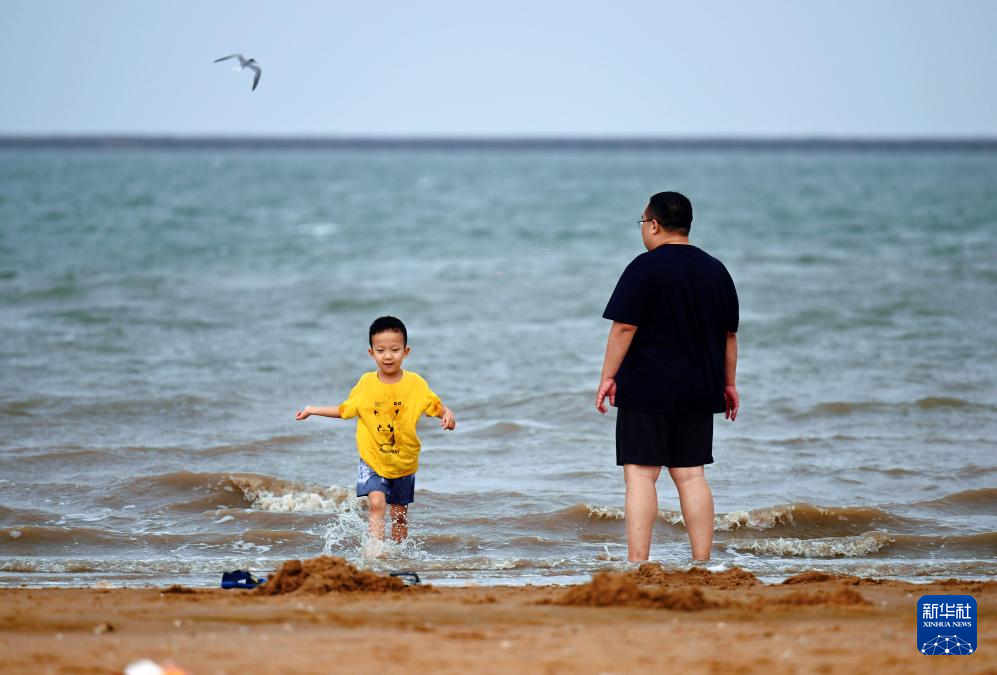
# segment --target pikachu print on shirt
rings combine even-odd
[[[378,434],[379,448],[381,453],[398,455],[399,451],[396,446],[396,429],[395,425],[402,411],[403,402],[396,400],[375,400],[373,413],[378,422],[376,428]]]

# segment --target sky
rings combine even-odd
[[[666,0],[449,2],[225,1],[0,0],[0,63],[5,74],[0,106],[0,134],[101,134],[518,137],[924,137],[997,136],[997,0],[837,0],[833,2],[779,0],[672,2]],[[252,75],[212,61],[235,51],[257,59],[264,71],[257,91],[250,92]]]

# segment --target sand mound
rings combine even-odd
[[[161,590],[161,593],[168,594],[195,594],[198,592],[194,589],[177,584],[173,584],[166,588]]]
[[[853,606],[870,605],[872,604],[853,588],[842,587],[829,591],[816,591],[812,593],[801,591],[795,591],[786,595],[768,600],[770,604],[797,606],[815,605],[824,606]]]
[[[405,583],[398,578],[356,568],[341,557],[321,556],[313,559],[285,561],[280,569],[263,585],[257,588],[256,592],[265,595],[278,595],[292,593],[364,592],[383,592],[400,591],[406,588]]]
[[[729,589],[755,586],[762,584],[752,573],[737,567],[721,572],[714,573],[702,568],[693,568],[687,571],[666,571],[659,563],[644,563],[635,571],[629,573],[637,583],[642,585],[671,586],[705,586],[724,590]]]
[[[904,581],[863,577],[830,573],[819,571],[808,571],[790,577],[783,581],[783,585],[791,585],[832,582],[847,586],[867,586],[872,585],[897,588],[904,587],[923,590],[929,587],[943,587],[947,590],[960,590],[966,592],[978,592],[997,591],[997,581],[978,581],[954,579],[935,581],[923,584]]]
[[[794,575],[784,580],[782,584],[786,585],[812,583],[816,583],[838,579],[837,575],[833,575],[828,573],[817,571],[808,571]]]
[[[885,580],[847,575],[830,573],[819,571],[808,571],[792,576],[783,581],[782,584],[789,585],[828,582],[836,582],[848,585],[881,585],[887,582]]]
[[[934,582],[930,585],[937,585],[946,587],[949,590],[960,590],[966,592],[985,592],[997,590],[997,581],[981,581],[963,580],[951,578],[950,579]]]
[[[642,588],[631,573],[596,573],[590,582],[572,587],[560,598],[545,603],[570,606],[627,607],[644,607],[688,611],[695,611],[712,608],[730,606],[730,602],[713,600],[706,597],[701,588],[691,587],[668,590],[657,588]]]

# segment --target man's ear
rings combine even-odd
[[[372,359],[374,357],[374,353],[372,348],[368,348],[368,353]]]
[[[404,356],[408,356],[411,350],[411,347],[407,345],[406,345],[403,352]]]

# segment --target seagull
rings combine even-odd
[[[242,54],[238,53],[219,58],[214,61],[216,63],[234,58],[238,58],[240,66],[234,70],[240,71],[249,68],[255,72],[252,89],[255,90],[261,77],[261,68],[253,58],[248,59],[244,58]]]

